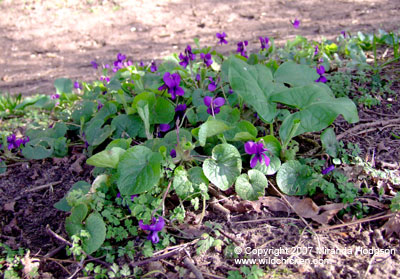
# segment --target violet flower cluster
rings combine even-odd
[[[201,53],[200,56],[201,60],[202,58],[204,62],[207,67],[210,67],[213,62],[212,57],[210,53],[204,54],[205,53]]]
[[[211,92],[215,91],[216,87],[217,89],[217,84],[218,84],[220,79],[219,78],[216,80],[215,80],[211,77],[209,77],[210,84],[208,86],[208,90]]]
[[[246,41],[244,41],[237,43],[237,53],[240,53],[240,55],[246,58],[248,58],[247,53],[246,46],[248,46],[248,41],[244,40]]]
[[[17,149],[21,147],[21,145],[25,145],[30,140],[29,137],[20,138],[16,138],[16,136],[15,134],[11,134],[13,135],[7,137],[8,150]]]
[[[220,112],[220,107],[222,107],[225,103],[225,99],[221,97],[213,98],[209,96],[205,96],[203,100],[205,105],[208,107],[207,112],[209,114],[214,116]]]
[[[325,70],[324,66],[322,65],[318,66],[317,66],[316,70],[319,75],[320,75],[318,79],[314,81],[317,82],[326,83],[327,81],[326,77],[324,76]]]
[[[113,62],[114,67],[113,68],[113,72],[117,72],[120,69],[122,69],[132,65],[133,64],[132,61],[128,60],[126,60],[126,56],[120,53],[118,53],[117,58],[117,60]]]
[[[185,50],[185,54],[180,53],[179,58],[181,61],[179,63],[182,67],[186,68],[189,65],[190,61],[194,61],[196,59],[196,55],[194,54],[193,53],[190,45],[187,45],[186,49]]]
[[[216,37],[220,40],[219,43],[219,44],[223,45],[221,44],[226,44],[228,43],[226,39],[225,39],[227,35],[225,34],[227,33],[223,32],[221,33],[216,33]]]
[[[147,224],[143,224],[143,220],[140,220],[139,222],[139,226],[142,230],[146,230],[152,232],[148,235],[147,239],[152,241],[153,245],[154,244],[158,243],[160,239],[159,240],[158,232],[162,230],[164,228],[165,224],[164,218],[160,217],[156,220],[157,219],[153,217],[152,219],[152,223],[148,225]]]
[[[259,38],[261,45],[261,50],[267,49],[269,48],[268,43],[269,43],[269,39],[268,37],[262,38],[264,37],[259,37]]]
[[[250,167],[252,168],[256,167],[258,161],[261,165],[264,162],[267,167],[270,163],[270,158],[264,153],[269,150],[268,149],[264,147],[263,143],[261,142],[257,142],[249,141],[245,143],[244,147],[247,154],[254,155],[250,162]]]
[[[172,74],[168,72],[166,72],[163,77],[164,84],[158,88],[159,91],[168,90],[168,93],[171,94],[171,99],[174,100],[176,99],[176,96],[183,96],[185,92],[184,92],[183,88],[179,87],[181,78],[179,74],[177,73]]]

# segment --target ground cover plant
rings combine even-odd
[[[92,166],[86,177],[72,185],[64,185],[70,190],[54,204],[55,209],[68,213],[62,230],[56,232],[49,227],[46,232],[64,245],[66,252],[63,256],[73,262],[62,276],[72,278],[76,275],[96,278],[187,277],[191,271],[197,279],[206,276],[213,278],[262,278],[268,276],[288,277],[294,271],[255,261],[240,266],[238,248],[245,249],[246,236],[227,233],[227,227],[237,232],[248,220],[246,214],[287,213],[273,217],[285,224],[283,230],[319,241],[318,232],[344,222],[358,224],[356,219],[385,218],[387,235],[398,233],[397,217],[391,213],[384,216],[378,214],[398,210],[399,203],[395,188],[400,182],[396,172],[378,168],[367,160],[361,159],[359,147],[349,142],[338,142],[349,130],[336,135],[334,123],[353,124],[360,122],[358,109],[380,104],[359,101],[346,86],[354,86],[353,73],[357,71],[371,82],[374,97],[398,100],[382,72],[399,59],[397,34],[382,32],[376,35],[343,33],[334,41],[315,42],[299,36],[282,47],[275,46],[272,38],[260,37],[260,50],[255,53],[248,53],[249,41],[237,42],[236,54],[225,55],[210,47],[203,47],[197,39],[180,53],[168,57],[161,63],[133,63],[121,52],[112,63],[95,60],[90,62],[99,73],[99,81],[85,83],[64,78],[55,80],[56,93],[50,96],[41,95],[23,99],[6,96],[0,99],[0,108],[8,126],[2,131],[0,173],[7,174],[13,165],[29,160],[59,162],[71,154],[76,155],[75,173],[83,172],[81,165]],[[24,276],[33,278],[39,276],[35,257],[24,251],[16,251],[4,244],[3,249],[5,256],[1,268],[9,278]],[[314,256],[320,260],[327,259],[319,244],[300,245],[289,239],[273,247],[300,248],[296,256]],[[216,275],[211,274],[212,269],[195,267],[192,256],[198,265],[210,254],[219,255],[228,265],[221,264]],[[11,120],[28,111],[37,120],[20,130]],[[381,62],[377,58],[378,43],[389,49],[394,58]],[[215,40],[222,45],[230,43],[226,33],[216,33]],[[172,255],[184,265],[161,262]],[[374,64],[367,64],[367,51],[373,51]],[[259,259],[255,253],[247,253],[245,259]],[[11,235],[17,230],[8,224],[7,229]],[[250,241],[255,249],[264,243]],[[394,248],[384,242],[379,249]],[[295,20],[292,27],[299,28],[301,21]],[[315,268],[315,274],[329,271]],[[237,228],[229,227],[230,222],[237,222]],[[58,247],[53,254],[63,253]],[[284,259],[294,257],[287,252]],[[294,221],[290,214],[301,218]],[[398,131],[393,131],[393,137],[398,137]],[[349,271],[337,271],[341,276]],[[55,185],[46,185],[38,191]],[[385,187],[378,184],[385,180]],[[15,207],[8,202],[8,209]],[[308,247],[307,253],[300,252]]]

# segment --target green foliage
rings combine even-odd
[[[226,144],[221,144],[214,147],[212,151],[212,157],[205,160],[203,164],[203,170],[206,177],[215,185],[222,190],[226,190],[233,184],[236,179],[240,174],[242,169],[242,162],[240,154],[236,148],[232,145]]]
[[[239,176],[236,180],[235,185],[235,190],[238,195],[243,199],[248,200],[257,200],[261,196],[265,195],[264,191],[268,184],[267,179],[263,173],[255,169],[248,171],[248,174],[243,174]]]

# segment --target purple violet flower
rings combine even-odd
[[[187,45],[186,50],[185,48],[185,53],[187,57],[188,57],[190,61],[194,61],[196,59],[196,55],[194,54],[193,53],[190,45]]]
[[[60,95],[58,94],[54,94],[49,97],[53,100],[61,98],[60,97]]]
[[[143,61],[140,61],[139,65],[140,67],[144,67],[145,65]]]
[[[269,150],[268,149],[264,147],[263,143],[261,142],[257,142],[249,141],[245,143],[244,147],[247,154],[254,154],[255,156],[251,159],[250,163],[250,167],[252,168],[256,167],[258,161],[261,165],[264,160],[266,166],[268,166],[270,162],[270,158],[264,153]]]
[[[207,112],[207,113],[211,115],[215,115],[219,113],[220,111],[220,107],[222,107],[225,103],[225,99],[221,97],[215,99],[211,98],[213,97],[207,96],[203,99],[205,105],[208,107]]]
[[[134,202],[134,199],[140,195],[136,194],[135,195],[131,195],[130,199],[131,199],[132,202]]]
[[[269,43],[269,39],[268,37],[262,38],[264,37],[259,37],[259,38],[261,45],[261,50],[267,49],[269,48],[268,43]]]
[[[201,60],[202,58],[207,67],[210,67],[213,62],[211,54],[207,53],[208,54],[201,53],[200,56]]]
[[[216,33],[216,37],[221,41],[218,42],[222,45],[223,44],[228,44],[227,40],[224,38],[227,36],[225,32],[221,32],[223,33]]]
[[[246,46],[248,45],[248,41],[242,41],[238,43],[237,44],[237,51],[235,52],[240,53],[240,55],[246,58],[248,58],[247,53],[246,55],[247,50],[246,52]]]
[[[170,152],[170,156],[173,158],[177,157],[176,156],[176,150],[174,149],[173,148]]]
[[[160,124],[159,127],[160,131],[165,133],[166,132],[170,130],[171,128],[169,124]]]
[[[231,89],[229,89],[228,94],[233,94],[235,92]]]
[[[78,81],[75,81],[74,84],[74,88],[77,89],[82,89],[82,88]]]
[[[217,87],[217,85],[219,81],[219,79],[215,81],[214,81],[212,77],[209,77],[210,83],[208,86],[208,90],[211,92],[215,91],[215,90]]]
[[[335,169],[334,165],[330,165],[330,166],[326,168],[321,171],[322,174],[325,175],[329,173]]]
[[[152,73],[156,72],[158,69],[156,64],[153,60],[151,63],[150,70]]]
[[[101,76],[100,79],[100,81],[105,81],[107,83],[111,82],[110,81],[110,77],[106,76]]]
[[[196,79],[195,77],[196,81],[200,81],[201,79],[201,75],[200,74],[196,74]]]
[[[91,62],[92,66],[94,69],[98,69],[98,65],[96,61],[94,60],[92,61]]]
[[[177,119],[179,119],[177,118],[182,119],[187,108],[186,104],[180,104],[176,106],[175,111],[175,118]]]
[[[159,242],[159,238],[158,233],[160,231],[164,228],[165,224],[164,218],[160,217],[156,220],[157,219],[153,217],[152,220],[152,224],[150,225],[143,224],[143,220],[141,220],[139,221],[139,225],[142,230],[146,230],[151,232],[152,233],[148,235],[147,239],[152,241],[153,244],[155,244]]]
[[[97,110],[99,111],[104,105],[99,101],[96,102],[98,103]]]
[[[9,150],[20,148],[21,145],[25,145],[30,140],[29,137],[20,138],[16,138],[16,136],[15,134],[11,134],[13,135],[7,137],[7,141],[8,149]]]
[[[346,31],[344,30],[342,30],[341,33],[342,34],[345,39],[346,37]]]
[[[300,22],[297,18],[293,21],[293,27],[297,29],[298,27],[299,29]]]
[[[181,61],[179,63],[182,67],[186,69],[189,63],[189,57],[180,53],[179,58]]]
[[[316,68],[317,73],[321,76],[316,80],[315,81],[315,82],[319,82],[326,83],[327,81],[326,77],[322,75],[325,73],[325,69],[323,65],[321,65]]]
[[[184,92],[183,88],[179,87],[181,76],[177,73],[171,74],[168,72],[166,72],[163,77],[164,85],[163,85],[157,89],[160,91],[164,91],[162,90],[168,89],[168,93],[172,94],[171,95],[171,99],[175,101],[176,95],[181,96],[183,96],[185,92]]]
[[[319,51],[319,48],[317,44],[315,47],[314,56],[318,55]]]

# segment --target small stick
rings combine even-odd
[[[388,124],[399,123],[400,123],[400,118],[394,118],[396,119],[384,120],[380,120],[368,123],[358,125],[352,128],[345,131],[337,136],[337,140],[341,140],[343,138],[348,134],[350,134],[363,129],[371,127],[384,126]]]
[[[66,244],[64,244],[55,249],[47,253],[44,257],[47,258],[51,258],[66,247]]]
[[[73,246],[72,243],[65,239],[64,238],[53,231],[51,229],[49,225],[50,224],[47,224],[46,229],[47,233],[49,234],[60,241],[70,246]],[[99,263],[109,268],[111,265],[99,259],[87,254],[86,252],[82,251],[82,253],[86,256],[87,256],[90,261],[94,261]]]
[[[188,250],[184,250],[187,255],[188,256],[184,258],[184,263],[186,266],[186,267],[190,269],[193,274],[194,274],[197,279],[204,279],[203,275],[202,275],[201,271],[198,270],[191,259],[190,258],[189,259],[190,255],[187,251]]]
[[[24,191],[26,192],[24,193],[37,191],[48,188],[49,187],[55,186],[61,183],[63,181],[55,181],[57,182],[53,182],[49,183],[39,186],[26,190]]]
[[[134,267],[150,263],[151,262],[166,258],[167,258],[180,252],[184,249],[183,248],[179,248],[170,252],[160,255],[161,256],[152,257],[148,259],[136,262],[132,262],[128,265],[133,268]]]
[[[347,223],[341,224],[325,227],[319,228],[314,231],[320,232],[321,231],[322,231],[335,229],[345,227],[359,224],[367,222],[376,221],[376,220],[389,218],[396,215],[396,213],[390,213],[382,216],[370,217],[365,218],[355,221]]]
[[[277,221],[288,220],[300,222],[301,221],[295,218],[281,217],[268,217],[270,218],[266,218],[254,220],[236,221],[230,222],[233,223],[239,224],[254,223],[258,222],[273,221]]]

